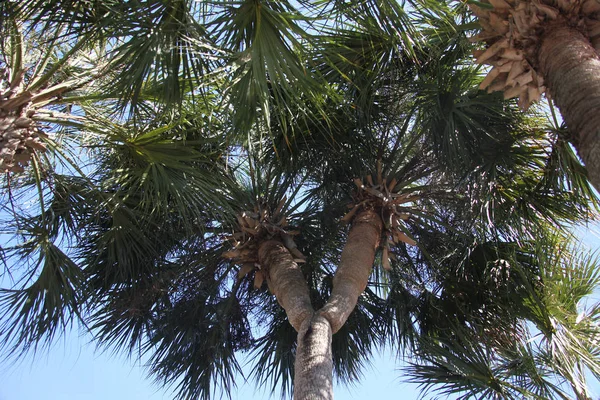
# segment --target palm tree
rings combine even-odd
[[[485,42],[485,49],[475,53],[477,62],[493,66],[482,84],[482,89],[503,91],[506,98],[519,97],[519,103],[525,110],[533,101],[538,101],[543,93],[547,93],[557,104],[569,129],[568,139],[575,148],[587,167],[589,178],[596,189],[600,189],[600,151],[597,126],[598,92],[599,83],[596,77],[600,71],[600,60],[598,54],[600,21],[597,17],[600,6],[596,0],[578,1],[494,1],[469,2],[469,6],[478,19],[482,29],[475,39]]]
[[[6,11],[3,16],[5,39],[0,66],[0,154],[1,152],[0,168],[1,172],[19,172],[33,159],[36,151],[44,152],[46,147],[40,137],[45,135],[42,125],[60,118],[67,120],[77,118],[59,107],[50,106],[62,103],[62,98],[68,93],[73,92],[99,78],[102,64],[94,53],[85,51],[83,40],[66,47],[60,40],[61,30],[58,26],[47,30],[23,35],[24,25]]]
[[[521,273],[521,263],[539,260],[538,269],[541,278],[536,287],[520,286],[523,302],[514,306],[527,308],[526,319],[515,326],[522,333],[515,336],[506,333],[460,329],[453,330],[459,340],[454,340],[440,335],[426,339],[423,351],[407,369],[413,381],[434,389],[442,394],[466,392],[463,398],[484,396],[488,398],[552,398],[563,399],[572,398],[569,388],[577,399],[590,399],[586,384],[586,371],[597,377],[599,366],[596,356],[599,331],[597,317],[598,304],[590,299],[599,284],[598,277],[597,258],[586,251],[573,245],[572,238],[557,234],[546,242],[530,243],[510,264],[510,274]],[[491,351],[483,346],[473,346],[470,335],[485,335],[487,343],[491,342]],[[493,284],[503,284],[497,281]]]
[[[177,383],[180,397],[210,397],[215,383],[227,391],[235,382],[238,351],[254,351],[256,380],[291,389],[293,375],[295,398],[332,398],[332,376],[351,382],[376,346],[387,343],[410,352],[425,349],[425,339],[468,327],[486,329],[508,328],[528,310],[512,310],[521,285],[533,286],[539,277],[535,262],[525,264],[518,278],[507,276],[503,248],[520,249],[524,241],[544,236],[548,225],[587,218],[595,201],[572,156],[556,138],[497,96],[478,92],[479,74],[464,62],[468,48],[453,19],[426,13],[411,17],[395,2],[362,3],[354,7],[245,1],[203,8],[196,2],[172,1],[78,3],[36,1],[5,10],[34,34],[56,24],[66,44],[80,43],[104,56],[101,78],[62,96],[79,118],[59,116],[50,147],[31,172],[11,173],[3,208],[10,215],[5,228],[16,236],[4,251],[29,267],[15,287],[0,293],[0,307],[9,317],[0,329],[7,350],[20,352],[47,342],[77,319],[103,344],[150,356],[150,370],[162,383]],[[463,294],[477,292],[488,280],[502,281],[470,299]],[[464,281],[465,265],[486,275]],[[482,337],[469,337],[476,346]]]

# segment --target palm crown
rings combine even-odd
[[[463,6],[414,2],[408,11],[395,2],[325,3],[244,1],[227,3],[155,0],[140,2],[33,1],[26,4],[3,3],[5,42],[5,90],[0,99],[5,170],[4,230],[15,235],[4,249],[8,260],[23,260],[22,280],[0,293],[4,320],[0,330],[9,352],[20,352],[47,342],[76,319],[103,344],[150,356],[150,371],[163,383],[176,383],[179,396],[210,398],[215,383],[226,390],[235,384],[239,352],[252,352],[256,381],[291,390],[294,373],[297,399],[311,394],[303,383],[316,368],[304,354],[316,351],[343,382],[356,379],[372,352],[383,344],[415,356],[411,372],[426,385],[443,382],[442,390],[499,396],[565,396],[560,380],[569,383],[577,396],[586,396],[583,367],[598,375],[596,307],[582,325],[575,302],[598,286],[592,260],[582,270],[571,269],[555,241],[564,223],[583,220],[595,210],[596,200],[572,150],[540,115],[521,115],[512,103],[476,89],[482,78],[469,61],[470,46],[463,31],[473,28]],[[43,63],[25,59],[25,42],[39,50]],[[543,334],[543,341],[530,342],[528,320]],[[567,288],[578,293],[571,301],[560,294]],[[20,171],[28,159],[32,167]]]

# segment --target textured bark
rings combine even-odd
[[[303,322],[309,318],[313,313],[313,308],[310,301],[309,290],[302,272],[300,268],[286,247],[280,241],[270,240],[261,244],[259,248],[259,261],[261,265],[267,272],[267,281],[270,290],[276,297],[279,303],[285,311],[289,321],[296,331],[299,331]]]
[[[332,330],[329,321],[323,316],[319,314],[315,314],[312,318],[307,318],[298,333],[298,344],[295,362],[294,391],[294,400],[333,400],[333,370],[332,351],[331,347],[332,341]]]
[[[375,211],[366,210],[359,213],[355,218],[346,243],[342,252],[340,263],[334,276],[332,293],[327,303],[320,312],[324,316],[329,320],[333,333],[337,332],[344,324],[356,305],[359,296],[366,288],[374,261],[376,251],[379,245],[383,224],[381,218]]]
[[[547,26],[541,38],[541,43],[537,55],[540,71],[546,80],[546,84],[563,117],[572,136],[571,141],[587,168],[589,180],[596,189],[600,191],[600,60],[595,50],[588,39],[579,31],[569,26],[562,20],[557,20]]]
[[[355,307],[359,296],[366,288],[380,239],[383,226],[380,216],[372,210],[365,210],[358,214],[355,218],[342,254],[340,262],[333,280],[332,294],[324,307],[315,313],[310,301],[309,291],[302,272],[287,249],[281,242],[273,240],[262,243],[259,248],[259,262],[266,271],[269,288],[285,311],[291,324],[298,333],[298,340],[295,364],[294,389],[294,400],[333,400],[333,386],[332,335],[342,327]]]

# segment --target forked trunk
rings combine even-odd
[[[541,43],[537,57],[540,69],[545,79],[551,95],[559,108],[569,130],[573,136],[571,141],[587,168],[589,180],[596,189],[600,191],[600,59],[597,53],[586,36],[576,29],[567,25],[564,20],[559,19],[547,26],[541,38]]]
[[[366,288],[374,261],[376,251],[379,245],[383,224],[379,215],[374,210],[366,210],[356,216],[344,247],[339,265],[334,276],[332,294],[325,306],[317,312],[311,320],[304,323],[298,334],[298,345],[295,364],[294,393],[294,400],[328,400],[333,399],[333,389],[332,384],[333,368],[331,344],[332,340],[332,334],[336,333],[344,324],[356,305],[359,296]]]
[[[333,280],[332,296],[321,310],[315,312],[310,302],[309,291],[301,271],[286,247],[281,243],[275,240],[264,242],[259,249],[259,259],[261,266],[267,271],[267,280],[270,289],[286,312],[289,320],[298,333],[294,382],[294,400],[333,400],[333,386],[332,335],[342,327],[355,307],[359,296],[366,289],[383,227],[381,217],[374,210],[365,210],[356,216],[342,253],[341,259]]]

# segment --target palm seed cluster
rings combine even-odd
[[[536,73],[536,52],[539,45],[540,32],[548,28],[551,22],[561,20],[580,31],[589,38],[597,52],[600,48],[600,2],[596,0],[485,0],[468,5],[478,18],[482,28],[481,32],[474,37],[473,41],[483,41],[487,45],[485,50],[477,50],[474,55],[478,63],[493,66],[479,87],[486,90],[491,91],[503,91],[506,99],[518,97],[520,107],[526,110],[533,102],[538,101],[546,89],[543,77]]]

